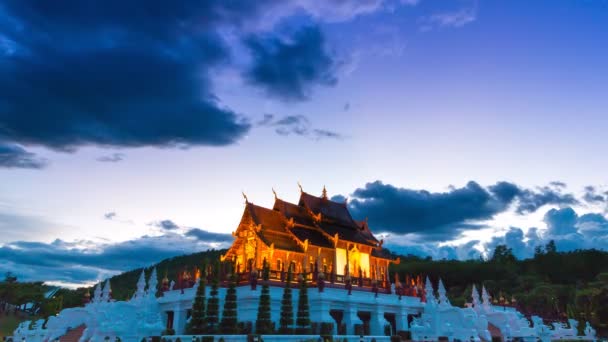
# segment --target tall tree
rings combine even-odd
[[[268,282],[269,278],[269,266],[265,258],[263,264],[263,284],[261,292],[256,323],[256,334],[271,334],[273,331],[273,327],[271,319],[270,310],[270,294]]]
[[[288,269],[287,277],[283,294],[281,305],[280,324],[279,333],[284,334],[293,334],[293,322],[294,324],[293,312],[292,293],[291,284],[293,275],[292,274],[292,269],[291,264]]]
[[[218,325],[219,319],[219,300],[218,295],[219,271],[219,261],[215,261],[213,269],[213,273],[211,277],[212,283],[209,300],[208,300],[206,313],[207,326],[206,333],[213,334],[217,332]]]
[[[309,306],[307,290],[306,275],[301,273],[300,278],[300,286],[299,295],[297,316],[296,325],[297,325],[296,332],[298,334],[307,335],[312,333],[309,311]]]
[[[557,251],[556,245],[554,240],[551,240],[546,244],[545,249],[546,253],[549,254],[555,254]]]
[[[190,321],[186,329],[189,334],[196,335],[205,333],[207,327],[205,307],[206,297],[205,299],[206,287],[206,282],[205,280],[207,265],[206,261],[204,261],[201,269],[203,270],[198,281],[198,286],[195,298],[193,303],[192,310],[192,316]]]
[[[237,323],[237,306],[236,283],[236,277],[234,273],[230,264],[229,265],[229,282],[225,298],[224,305],[220,327],[220,332],[226,334],[238,334]]]

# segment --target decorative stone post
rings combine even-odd
[[[348,295],[351,295],[352,293],[352,283],[351,279],[350,274],[347,274],[345,277],[345,287],[348,292]]]
[[[325,281],[324,279],[325,277],[323,272],[322,272],[318,274],[317,279],[317,283],[318,289],[320,293],[323,292],[325,285]]]
[[[250,286],[252,291],[255,291],[257,287],[257,282],[258,274],[257,269],[253,268],[251,272],[250,273],[250,277],[249,282],[250,280]]]

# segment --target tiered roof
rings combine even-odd
[[[306,239],[310,245],[329,248],[333,248],[337,240],[347,241],[370,246],[376,250],[382,245],[373,235],[369,229],[366,221],[359,222],[354,220],[348,210],[346,202],[335,202],[328,199],[325,190],[322,197],[317,197],[302,191],[297,205],[287,202],[275,197],[275,202],[272,209],[261,207],[247,201],[243,219],[251,220],[256,226],[256,231],[261,240],[269,246],[273,243],[275,248],[292,251],[302,252]]]

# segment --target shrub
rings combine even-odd
[[[248,321],[244,322],[239,322],[237,323],[238,331],[239,334],[249,335],[250,334],[253,332],[253,326],[252,322]]]
[[[300,286],[298,308],[296,324],[297,325],[296,332],[298,334],[306,335],[311,333],[311,325],[309,311],[309,305],[308,300],[306,278],[305,274],[301,276],[300,282]]]
[[[220,332],[227,334],[238,334],[237,317],[237,306],[236,283],[236,278],[232,271],[229,280],[229,285],[226,293],[223,312],[220,327]]]
[[[292,290],[291,288],[292,274],[292,269],[291,264],[288,269],[287,277],[281,303],[280,323],[279,332],[281,334],[293,334],[293,326],[294,322],[293,315]]]
[[[256,324],[256,334],[271,334],[274,329],[271,319],[270,310],[270,294],[268,282],[269,276],[269,266],[265,258],[264,260],[263,273],[263,278],[264,282],[262,287],[258,309]]]
[[[211,296],[208,301],[207,306],[206,315],[207,327],[205,333],[212,334],[216,332],[219,320],[219,299],[218,297],[219,267],[217,260],[214,266],[214,273],[212,280],[212,285],[210,293]]]
[[[205,275],[203,271],[199,279],[198,287],[192,307],[192,316],[189,323],[186,327],[186,332],[189,334],[200,334],[204,333],[207,327],[206,319],[205,304],[206,299],[205,296],[206,285],[205,280]],[[202,270],[206,270],[206,263],[203,263]]]

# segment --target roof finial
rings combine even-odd
[[[276,201],[278,198],[276,191],[275,192],[274,188],[272,188],[272,191],[274,195]]]
[[[323,199],[327,199],[327,191],[325,185],[323,187],[322,193],[322,197]]]
[[[248,202],[249,204],[247,196],[243,191],[242,194],[247,204]]]
[[[299,181],[297,183],[301,193],[303,193],[304,192],[302,186]]]

